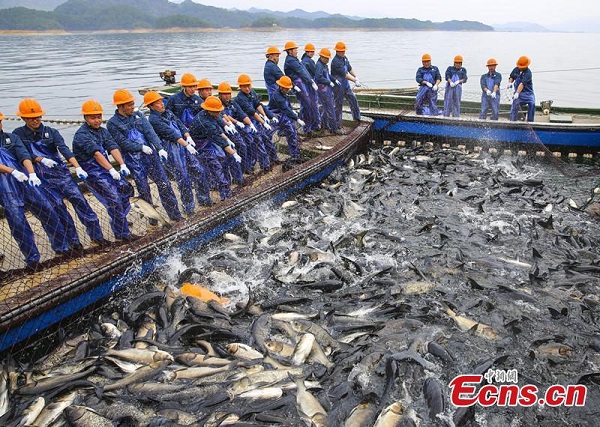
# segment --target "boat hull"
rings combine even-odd
[[[363,121],[331,149],[280,175],[275,179],[268,179],[254,185],[244,185],[234,197],[193,215],[186,220],[176,224],[169,230],[159,231],[132,243],[127,251],[113,251],[105,256],[93,271],[89,271],[89,267],[74,267],[44,283],[40,283],[19,295],[6,299],[0,307],[0,353],[24,344],[27,339],[37,336],[48,328],[95,305],[115,292],[133,284],[165,264],[169,254],[175,251],[187,252],[192,251],[241,224],[245,212],[260,203],[269,201],[279,203],[295,193],[322,180],[371,140],[371,121]]]

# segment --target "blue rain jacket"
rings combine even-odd
[[[444,96],[444,116],[448,117],[451,115],[454,117],[460,117],[460,108],[462,93],[462,83],[455,86],[456,87],[451,87],[447,80],[450,79],[453,83],[459,80],[463,80],[463,83],[467,81],[467,70],[463,67],[456,67],[453,65],[447,68],[445,75],[446,86]]]
[[[535,113],[535,96],[533,88],[532,73],[528,67],[521,71],[517,66],[511,72],[510,76],[514,81],[514,86],[515,90],[522,82],[523,88],[518,99],[513,101],[510,113],[510,121],[516,121],[520,110],[524,107],[527,107],[527,121],[531,122],[534,121]]]
[[[166,109],[171,111],[187,126],[189,126],[194,117],[202,110],[201,105],[201,98],[196,93],[189,97],[182,91],[179,92],[169,97],[165,105]]]
[[[480,85],[482,89],[481,102],[481,110],[479,118],[484,119],[486,118],[488,110],[491,110],[491,120],[498,120],[501,94],[499,89],[497,92],[495,98],[489,97],[485,91],[487,89],[493,92],[495,85],[500,89],[502,78],[501,73],[495,72],[491,74],[489,72],[482,75],[480,79]]]
[[[416,77],[416,82],[420,85],[417,94],[415,101],[415,108],[416,114],[423,115],[430,115],[437,116],[440,112],[437,106],[438,91],[435,91],[422,83],[424,80],[434,85],[439,79],[441,82],[441,76],[439,70],[436,66],[431,65],[429,68],[421,67],[417,70]]]
[[[263,73],[265,84],[270,98],[272,92],[276,91],[278,89],[277,80],[284,75],[283,71],[274,62],[267,59],[265,63],[264,69]]]
[[[344,98],[348,102],[354,120],[360,120],[360,111],[357,99],[350,86],[349,82],[346,78],[346,75],[352,70],[352,66],[346,56],[340,56],[336,54],[333,57],[331,61],[331,74],[334,79],[339,81],[340,85],[336,85],[333,91],[334,95],[334,100],[336,120],[338,128],[342,125],[342,109]]]

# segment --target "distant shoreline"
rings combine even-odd
[[[173,33],[200,32],[224,32],[247,31],[274,32],[282,31],[323,30],[323,28],[293,28],[275,27],[271,28],[265,27],[222,28],[191,28],[175,27],[165,29],[143,28],[128,30],[99,30],[77,31],[55,30],[0,30],[0,35],[62,35],[85,34],[122,34]],[[423,31],[421,32],[431,31],[442,32],[442,30],[427,30],[409,29],[387,28],[372,28],[364,27],[356,28],[334,27],[329,27],[325,30],[332,31],[367,31],[371,32],[384,31],[397,31],[401,32],[408,31]],[[493,31],[454,30],[450,32],[495,32]]]

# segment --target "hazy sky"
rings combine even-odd
[[[600,17],[600,7],[597,0],[535,0],[506,2],[477,0],[440,1],[432,0],[423,1],[417,0],[408,1],[404,0],[389,1],[369,0],[358,1],[354,0],[337,1],[307,0],[296,2],[285,2],[281,0],[192,0],[202,4],[225,8],[234,8],[246,10],[252,7],[269,9],[276,11],[289,11],[295,9],[302,9],[310,12],[319,11],[355,16],[378,18],[386,17],[393,18],[412,18],[437,22],[452,20],[465,20],[478,21],[488,25],[512,22],[529,22],[545,26],[584,19],[589,20],[592,16]]]

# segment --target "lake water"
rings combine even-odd
[[[295,40],[302,48],[306,42],[313,42],[317,47],[333,47],[339,39],[347,44],[347,55],[361,81],[368,88],[386,88],[416,85],[414,78],[422,54],[428,52],[443,74],[456,54],[461,54],[470,77],[464,88],[464,99],[479,99],[479,77],[486,71],[485,62],[490,57],[495,57],[505,82],[519,55],[531,56],[537,100],[552,99],[555,106],[599,107],[600,87],[592,78],[600,69],[600,58],[590,55],[590,47],[600,45],[600,34],[546,33],[356,31],[302,30],[256,31],[225,31],[169,33],[35,35],[1,35],[2,57],[0,61],[0,112],[13,119],[19,102],[24,97],[37,97],[45,110],[47,119],[79,120],[81,103],[90,97],[98,99],[103,105],[107,114],[112,114],[112,92],[121,86],[137,93],[139,87],[161,84],[160,71],[175,69],[179,78],[184,72],[191,72],[199,78],[208,78],[214,84],[224,80],[235,84],[240,73],[249,73],[257,86],[263,86],[264,52],[269,45],[276,45],[281,49],[287,40]],[[6,121],[5,130],[12,130],[19,123]],[[285,54],[279,64],[282,68]],[[67,134],[75,130],[65,129]],[[141,96],[136,100],[141,104]]]

